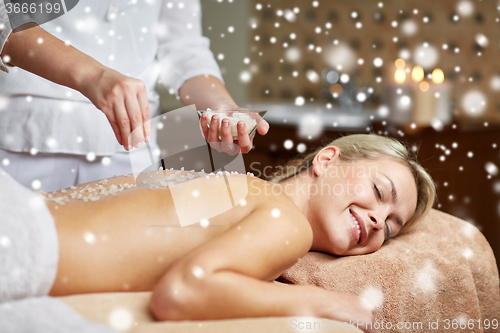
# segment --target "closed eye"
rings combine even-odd
[[[385,222],[386,228],[387,239],[391,238],[391,233],[392,235],[391,229],[387,221]]]
[[[374,185],[374,189],[377,197],[378,197],[378,200],[381,200],[382,199],[381,194],[381,193],[378,189],[376,185]]]

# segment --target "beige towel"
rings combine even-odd
[[[321,286],[326,289],[351,293],[363,296],[376,307],[375,320],[379,325],[383,322],[387,324],[379,332],[417,332],[421,331],[442,332],[500,332],[499,275],[494,255],[491,248],[485,238],[476,227],[462,220],[433,209],[428,216],[412,231],[388,241],[379,251],[368,255],[344,257],[336,257],[316,252],[310,252],[294,266],[282,275],[282,280],[296,284]],[[465,321],[469,326],[462,330],[459,325]],[[491,323],[495,320],[498,325],[495,330]],[[421,330],[415,327],[421,323]],[[393,328],[388,328],[389,321]]]

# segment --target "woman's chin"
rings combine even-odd
[[[350,254],[345,254],[352,251],[352,247],[354,245],[347,239],[338,237],[335,239],[333,239],[329,250],[329,253],[333,255],[340,256],[345,256]]]

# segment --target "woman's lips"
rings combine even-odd
[[[349,210],[350,216],[349,214],[349,218],[351,223],[351,228],[353,235],[354,238],[357,243],[359,243],[360,237],[360,233],[359,235],[358,230],[356,224],[357,220],[355,223],[354,219],[355,219],[353,216],[352,210]],[[361,225],[360,228],[361,230]],[[359,222],[358,223],[359,225]]]
[[[365,225],[364,221],[354,210],[350,209],[350,212],[354,217],[358,223],[360,227],[360,234],[358,238],[357,228],[354,225],[354,229],[356,229],[356,235],[357,243],[362,244],[365,240],[367,236],[366,226]]]

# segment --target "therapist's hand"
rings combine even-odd
[[[150,115],[149,101],[147,97],[146,89],[142,81],[137,79],[125,76],[114,70],[104,66],[82,84],[81,91],[95,106],[105,114],[113,130],[118,141],[127,150],[140,147],[143,143],[149,141],[151,134],[151,130],[149,125]],[[133,130],[140,127],[142,130]]]
[[[245,110],[237,106],[224,85],[218,78],[210,75],[200,75],[187,80],[183,84],[179,90],[179,96],[182,102],[187,105],[195,104],[198,110],[205,110],[209,108],[213,110]],[[253,145],[253,139],[255,134],[249,137],[247,128],[244,122],[240,122],[237,127],[238,131],[238,139],[233,141],[231,129],[231,124],[224,126],[228,120],[222,121],[221,136],[220,140],[218,131],[220,121],[219,117],[212,117],[213,125],[210,123],[210,130],[207,125],[208,121],[208,117],[201,117],[200,124],[204,138],[210,143],[213,148],[221,152],[224,151],[233,155],[239,153],[238,149],[244,154],[249,152]],[[257,132],[261,135],[265,135],[269,129],[269,125],[265,120],[261,120],[257,127]]]
[[[217,114],[213,116],[209,125],[210,120],[208,114],[203,114],[201,118],[200,123],[204,137],[210,144],[213,148],[220,152],[224,151],[231,155],[237,154],[240,151],[244,154],[248,153],[252,148],[255,131],[250,138],[248,133],[248,129],[244,121],[239,121],[237,125],[238,139],[233,141],[230,119],[222,119],[222,126],[220,126],[221,120]],[[264,135],[269,131],[269,124],[264,120],[262,119],[257,126],[256,130],[259,134]],[[228,107],[226,104],[216,110],[248,110],[237,107]],[[219,137],[219,127],[221,127],[220,138]],[[236,145],[240,148],[235,150]]]

